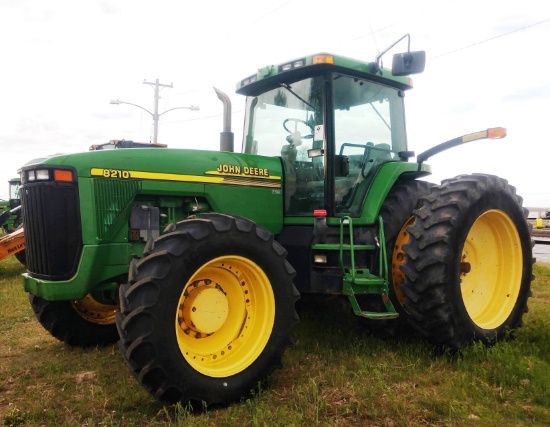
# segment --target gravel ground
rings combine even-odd
[[[535,244],[534,248],[533,249],[533,256],[537,259],[537,263],[538,262],[550,263],[550,244]]]

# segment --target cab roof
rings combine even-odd
[[[270,65],[262,68],[256,73],[238,82],[236,92],[240,94],[254,96],[276,87],[283,83],[293,82],[325,71],[329,71],[348,74],[362,79],[380,82],[403,90],[412,89],[412,79],[407,76],[393,76],[390,69],[379,68],[375,62],[366,62],[328,53],[320,53],[306,56],[276,65]]]

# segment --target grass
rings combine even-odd
[[[534,426],[550,425],[550,264],[535,264],[534,295],[529,302],[530,312],[524,316],[524,327],[519,329],[514,339],[503,341],[489,348],[477,344],[456,355],[440,351],[418,339],[382,340],[358,330],[354,317],[323,310],[321,314],[310,310],[301,313],[302,321],[294,330],[294,345],[284,356],[284,370],[278,370],[257,394],[226,408],[209,409],[197,414],[180,405],[165,406],[146,393],[131,376],[116,346],[83,350],[69,347],[52,338],[36,321],[21,285],[22,268],[12,256],[0,263],[0,425],[9,426],[350,426]]]

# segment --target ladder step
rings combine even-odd
[[[343,291],[345,295],[356,294],[388,294],[388,286],[386,282],[383,278],[369,274],[365,276],[357,275],[355,277],[350,273],[343,276]]]
[[[332,250],[339,251],[341,248],[346,251],[355,250],[362,250],[366,251],[371,250],[375,250],[377,246],[373,245],[358,245],[354,244],[352,249],[350,244],[335,244],[317,243],[319,244],[314,244],[310,247],[314,250]]]
[[[375,312],[362,311],[360,312],[355,314],[361,317],[367,318],[375,320],[394,319],[399,317],[399,313],[383,312],[385,313]]]
[[[384,285],[385,283],[385,279],[374,276],[370,277],[364,277],[364,278],[356,276],[354,281],[356,285]]]
[[[375,320],[394,319],[400,316],[399,315],[389,300],[385,303],[387,311],[383,312],[379,312],[365,311],[361,309],[354,293],[350,293],[352,294],[348,294],[348,297],[355,315],[366,318]]]
[[[389,282],[385,243],[383,229],[383,221],[380,215],[378,219],[379,223],[379,227],[380,247],[377,240],[377,245],[355,245],[353,241],[353,226],[351,217],[345,216],[340,220],[340,241],[338,245],[332,244],[319,244],[313,245],[312,249],[316,249],[333,250],[338,249],[340,254],[340,260],[343,276],[343,294],[348,297],[355,314],[362,317],[372,319],[393,319],[399,316],[388,295],[389,291],[388,286]],[[379,266],[380,276],[372,275],[369,269],[363,268],[356,268],[355,259],[355,252],[361,250],[366,251],[378,249],[381,253]],[[380,295],[384,304],[386,312],[378,312],[364,311],[359,305],[356,295],[364,295],[367,294],[376,294]],[[344,224],[349,226],[349,244],[344,244]],[[344,251],[350,251],[350,265],[345,267],[344,263]]]

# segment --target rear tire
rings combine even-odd
[[[165,234],[147,247],[144,257],[135,264],[130,273],[130,283],[120,287],[121,312],[117,319],[122,353],[136,379],[152,394],[166,402],[186,402],[204,404],[225,404],[250,395],[275,369],[282,366],[282,355],[290,343],[291,326],[299,320],[294,307],[299,295],[292,282],[295,272],[286,259],[286,252],[266,230],[245,219],[218,214],[203,214],[199,217],[179,222],[174,231]]]
[[[72,301],[49,301],[29,293],[29,300],[37,319],[46,330],[57,339],[71,346],[86,347],[111,344],[118,340],[118,334],[115,322],[115,314],[118,310],[118,305],[101,304],[89,295],[82,300]]]
[[[407,258],[402,268],[406,278],[400,289],[406,297],[404,307],[411,316],[410,320],[414,327],[432,342],[459,349],[475,341],[489,343],[502,338],[510,331],[522,325],[522,315],[527,311],[527,300],[531,296],[530,285],[532,278],[532,244],[526,216],[521,204],[522,200],[505,180],[494,176],[477,174],[461,176],[443,181],[441,185],[433,188],[430,196],[425,198],[421,207],[415,213],[415,223],[408,228],[411,238],[404,248]]]
[[[428,195],[433,184],[428,182],[416,181],[399,181],[392,187],[381,208],[380,213],[383,219],[387,256],[389,267],[389,297],[399,315],[398,319],[386,320],[375,320],[359,317],[358,319],[364,327],[374,334],[383,338],[408,335],[411,329],[407,321],[409,316],[401,306],[405,299],[400,290],[400,286],[405,278],[399,267],[405,262],[406,256],[402,248],[409,238],[406,226],[414,221],[413,211],[418,207],[421,197]],[[378,296],[375,311],[385,311],[384,304]]]

